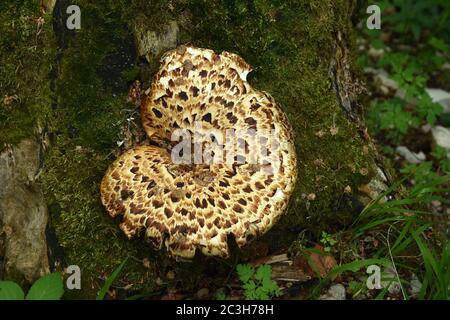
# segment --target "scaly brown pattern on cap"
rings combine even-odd
[[[252,88],[246,80],[246,76],[252,69],[240,56],[226,52],[219,55],[210,50],[186,46],[182,46],[166,53],[162,60],[162,64],[143,100],[141,110],[143,125],[150,141],[170,141],[173,132],[177,127],[195,132],[194,123],[200,121],[203,128],[218,130],[223,133],[228,129],[242,130],[254,129],[258,132],[276,131],[279,139],[279,161],[258,165],[246,163],[184,164],[173,164],[169,149],[156,146],[140,146],[125,152],[111,165],[104,177],[101,186],[101,201],[112,217],[123,214],[124,218],[121,228],[130,239],[142,229],[157,249],[164,244],[172,255],[191,258],[199,247],[204,254],[227,257],[229,253],[227,242],[228,235],[233,234],[240,248],[250,239],[261,235],[268,231],[284,212],[296,181],[296,155],[291,129],[286,117],[270,95]],[[247,133],[237,137],[238,143],[249,143],[251,138]],[[255,149],[243,148],[238,156],[249,156]],[[258,143],[268,144],[270,139],[263,134]],[[273,166],[278,166],[278,171],[274,175]]]

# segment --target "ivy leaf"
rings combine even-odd
[[[60,273],[56,272],[57,273],[52,273],[45,276],[36,281],[31,288],[26,296],[26,300],[60,300],[64,292],[62,277]]]
[[[24,300],[24,293],[22,289],[21,289],[19,285],[12,281],[0,281],[0,300]]]

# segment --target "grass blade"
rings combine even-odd
[[[110,288],[114,281],[120,273],[123,268],[125,265],[128,259],[127,257],[114,271],[106,280],[97,297],[96,300],[103,300],[106,294]]]

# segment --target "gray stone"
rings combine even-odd
[[[407,147],[403,146],[398,146],[396,149],[396,153],[397,153],[403,157],[408,163],[413,164],[418,164],[426,160],[426,156],[423,152],[415,153],[409,150]]]
[[[48,219],[48,214],[41,188],[35,180],[40,168],[40,146],[34,139],[25,139],[18,145],[13,147],[9,146],[0,153],[0,242],[3,264],[0,268],[0,278],[11,278],[17,281],[23,281],[32,282],[49,272],[45,231]]]
[[[331,286],[326,294],[319,297],[319,300],[346,300],[346,292],[345,287],[341,284],[335,284]]]
[[[409,293],[411,297],[416,298],[418,297],[422,287],[422,284],[418,278],[415,274],[412,274],[410,284]]]
[[[381,287],[383,288],[387,288],[389,293],[395,295],[400,293],[402,288],[401,287],[400,283],[398,282],[398,278],[397,273],[395,269],[392,265],[388,265],[390,266],[385,267],[382,272],[382,276]]]
[[[208,298],[209,297],[209,293],[210,293],[208,288],[202,288],[199,290],[198,291],[196,295],[198,299],[203,300]]]
[[[447,128],[441,126],[437,126],[431,129],[434,142],[439,146],[446,149],[450,151],[450,130]]]
[[[450,93],[444,90],[440,89],[431,88],[427,88],[426,91],[432,99],[432,101],[441,105],[444,113],[450,113]]]

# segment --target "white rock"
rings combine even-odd
[[[446,91],[441,89],[427,88],[426,91],[432,99],[433,102],[438,103],[443,107],[443,112],[445,113],[449,113],[450,111],[450,93]]]
[[[428,133],[430,132],[432,127],[431,126],[431,125],[427,123],[428,124],[423,124],[425,125],[421,126],[421,131],[424,133]]]
[[[381,48],[379,49],[373,48],[375,47],[370,47],[370,49],[368,51],[368,55],[373,58],[376,59],[377,59],[381,58],[384,54],[385,50]]]
[[[409,293],[411,296],[412,297],[416,298],[419,294],[422,287],[422,284],[415,274],[412,274],[410,284]]]
[[[401,289],[401,286],[397,279],[397,276],[393,267],[392,266],[388,266],[383,270],[382,275],[381,287],[384,288],[388,288],[388,292],[391,294],[396,294],[400,293]]]
[[[431,129],[433,138],[436,144],[439,146],[448,150],[450,150],[450,130],[447,128],[441,126],[437,126]]]
[[[399,89],[399,86],[397,82],[389,77],[388,75],[380,72],[381,73],[376,74],[374,78],[375,82],[379,84],[379,86],[383,86],[395,92]]]
[[[346,300],[346,292],[345,287],[341,284],[333,284],[329,289],[327,293],[319,297],[319,300]]]
[[[396,153],[397,153],[403,157],[408,163],[412,164],[416,164],[420,163],[426,159],[426,157],[424,153],[423,152],[415,153],[409,150],[407,147],[403,146],[398,146],[396,149]]]

